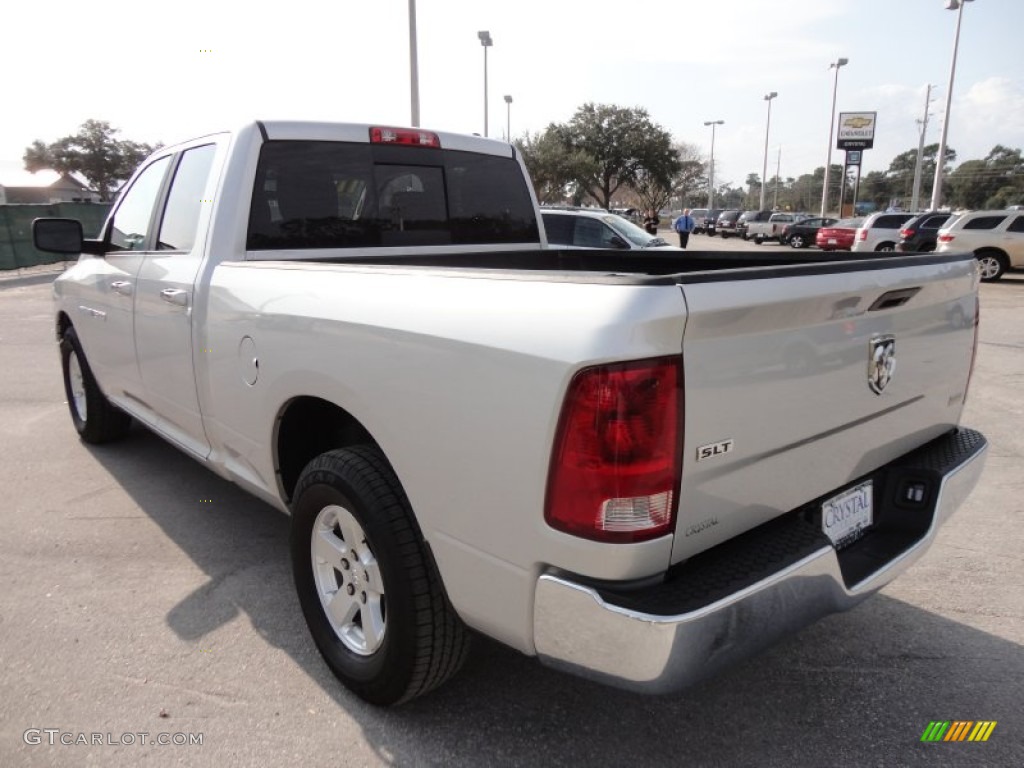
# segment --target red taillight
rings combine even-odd
[[[631,542],[654,538],[673,531],[682,458],[682,384],[681,361],[677,356],[640,361],[596,366],[579,371],[570,383],[562,409],[550,467],[545,512],[545,519],[551,527],[580,537],[609,542]]]
[[[938,235],[937,241],[943,243],[948,243],[954,240],[954,235],[944,234],[946,235]]]
[[[915,234],[915,230],[911,229],[901,229],[899,234],[902,239],[909,239]]]
[[[859,230],[858,235],[859,240],[864,241],[866,240],[867,236],[867,230],[865,229],[861,229],[863,230]]]
[[[439,138],[435,133],[413,129],[386,127],[370,127],[370,143],[393,144],[411,146],[441,147]]]

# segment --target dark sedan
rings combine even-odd
[[[823,226],[830,226],[838,221],[834,218],[812,217],[786,226],[780,238],[780,243],[789,245],[794,248],[804,248],[815,243],[815,239],[819,229]]]
[[[937,244],[938,230],[942,227],[947,225],[953,214],[944,212],[929,212],[918,216],[908,221],[899,233],[900,242],[896,244],[895,250],[899,252],[930,252],[935,250]]]

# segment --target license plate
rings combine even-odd
[[[860,533],[873,523],[873,481],[866,481],[822,503],[822,530],[838,549],[859,537]]]
[[[837,244],[837,240],[834,238],[828,238],[827,242],[829,243],[827,244],[833,245]]]

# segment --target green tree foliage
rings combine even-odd
[[[1020,204],[1024,198],[1024,160],[1019,149],[1011,149],[997,144],[984,160],[970,160],[961,164],[948,177],[950,203],[956,207],[973,208],[1001,208],[1011,204]]]
[[[547,131],[555,137],[573,163],[573,181],[602,207],[609,207],[613,195],[622,187],[642,185],[649,195],[660,196],[672,188],[673,180],[682,168],[669,132],[652,122],[645,109],[588,103],[580,107],[568,124],[550,124]]]
[[[116,139],[119,129],[113,128],[107,121],[87,120],[80,128],[77,134],[63,137],[49,144],[37,139],[27,148],[23,157],[26,170],[34,172],[41,170],[54,170],[61,174],[78,173],[101,195],[102,200],[108,201],[118,185],[129,178],[135,169],[156,147],[141,143]]]

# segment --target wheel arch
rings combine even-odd
[[[359,445],[370,444],[383,451],[379,443],[359,420],[347,410],[319,396],[294,396],[282,405],[275,420],[273,439],[274,465],[282,499],[287,503],[291,502],[300,473],[311,460],[327,451]]]
[[[58,342],[62,339],[64,334],[68,328],[73,327],[73,323],[65,311],[61,311],[57,313],[55,328],[56,338]]]

